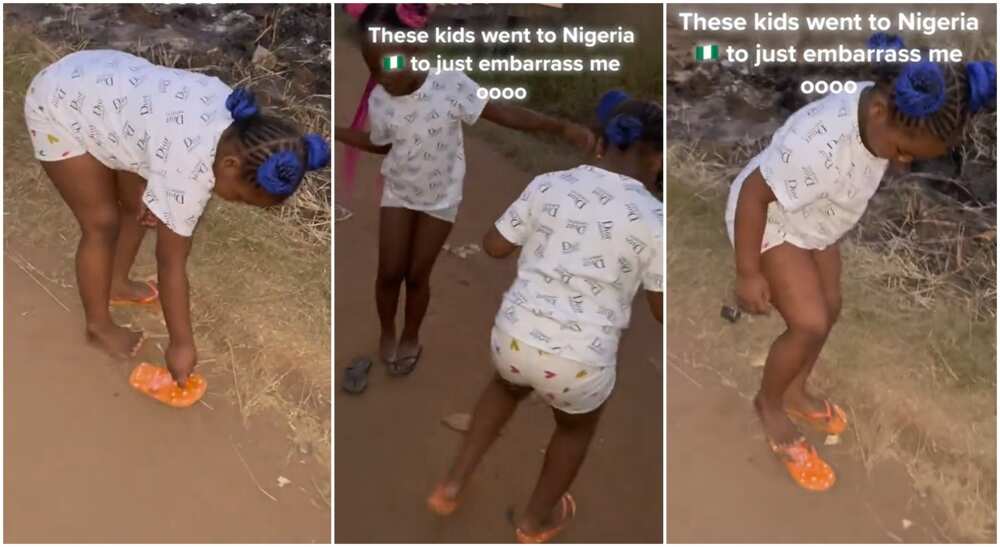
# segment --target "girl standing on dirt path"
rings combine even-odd
[[[533,390],[552,407],[556,428],[545,454],[542,471],[528,505],[516,523],[516,537],[522,544],[549,541],[565,527],[576,512],[576,503],[568,491],[585,457],[605,403],[615,384],[617,353],[621,331],[628,326],[634,294],[643,286],[653,316],[662,323],[663,259],[663,205],[654,195],[662,165],[662,108],[656,104],[631,99],[621,91],[612,91],[603,96],[597,111],[602,128],[596,163],[537,176],[487,233],[483,243],[486,254],[501,259],[521,249],[516,280],[504,296],[490,339],[495,374],[476,404],[470,428],[448,474],[427,499],[431,511],[444,516],[456,510],[462,488],[521,400]]]
[[[87,339],[112,355],[126,357],[136,354],[143,335],[113,323],[108,303],[161,303],[170,338],[166,353],[167,368],[182,388],[197,362],[189,305],[189,289],[186,267],[195,228],[213,192],[223,199],[263,207],[278,205],[296,191],[306,171],[326,166],[330,157],[329,143],[317,134],[304,135],[293,124],[261,113],[250,91],[233,90],[218,79],[197,73],[154,65],[141,58],[120,51],[96,50],[72,53],[41,71],[31,82],[25,100],[25,117],[35,155],[80,224],[82,234],[76,257],[76,274],[85,314]],[[156,228],[158,284],[132,282],[128,276],[147,227]]]
[[[924,62],[879,68],[878,82],[859,82],[858,92],[832,95],[809,104],[793,114],[775,134],[769,146],[745,167],[732,184],[725,219],[735,250],[738,298],[742,309],[755,314],[769,313],[772,304],[786,322],[786,330],[772,343],[754,405],[772,450],[782,460],[793,479],[805,490],[825,491],[835,483],[835,473],[789,419],[796,419],[832,436],[841,433],[847,426],[846,414],[838,405],[810,394],[806,384],[841,308],[841,261],[839,241],[860,219],[889,165],[905,169],[914,160],[943,156],[958,141],[971,114],[996,106],[996,72],[993,62],[970,62],[962,66]],[[869,42],[869,47],[885,50],[903,48],[900,38],[877,33]]]
[[[394,30],[425,27],[430,8],[425,4],[351,4],[347,10],[358,18],[361,31],[365,33],[361,52],[372,76],[352,129],[336,127],[335,139],[351,147],[386,156],[380,169],[386,183],[382,192],[379,231],[379,264],[376,282],[376,304],[381,325],[379,353],[390,375],[401,376],[413,371],[422,353],[418,334],[430,301],[430,275],[435,262],[456,220],[465,172],[462,123],[473,124],[481,117],[508,128],[559,135],[588,152],[594,144],[593,132],[582,126],[546,116],[528,109],[491,102],[479,95],[479,86],[462,72],[420,73],[404,69],[407,58],[422,50],[414,44],[392,45],[371,42],[367,29],[375,26]],[[405,326],[397,342],[395,321],[401,286],[406,285]],[[356,392],[364,388],[368,362],[356,375],[349,370],[344,388]],[[365,109],[371,114],[371,132],[360,131]]]

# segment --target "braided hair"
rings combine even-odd
[[[322,136],[312,133],[303,136],[297,127],[281,119],[261,113],[251,91],[239,87],[227,98],[226,105],[234,120],[233,131],[241,151],[244,178],[251,181],[275,198],[284,199],[292,195],[298,188],[306,171],[320,169],[330,162],[330,145]]]
[[[624,151],[637,142],[643,142],[658,151],[663,151],[663,109],[655,103],[634,99],[621,90],[610,90],[601,97],[596,110],[601,134],[611,144]]]
[[[996,105],[996,69],[994,63],[987,61],[974,61],[963,64],[952,63],[940,64],[924,60],[900,65],[888,64],[877,66],[875,72],[879,87],[888,93],[894,122],[905,128],[924,131],[946,143],[954,142],[958,138],[970,117],[983,109],[994,109]],[[873,49],[901,49],[904,43],[898,36],[879,33],[870,38],[869,47]]]

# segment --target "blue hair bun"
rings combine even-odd
[[[946,84],[944,74],[937,64],[927,61],[907,64],[897,79],[895,86],[895,102],[898,109],[906,115],[912,118],[924,118],[937,112],[945,102],[946,96]]]
[[[596,111],[598,119],[601,125],[606,125],[614,110],[623,102],[630,98],[628,94],[620,90],[610,90],[603,95],[599,101]]]
[[[898,50],[904,48],[904,42],[898,35],[890,34],[883,32],[875,32],[868,40],[868,48],[877,50],[882,49],[887,49]]]
[[[620,114],[613,117],[605,126],[604,133],[608,140],[623,150],[627,148],[641,137],[643,129],[643,123],[636,117],[629,114]]]
[[[245,88],[236,88],[229,96],[226,100],[226,107],[230,112],[234,120],[238,122],[247,120],[255,116],[259,113],[255,98],[252,92]]]
[[[969,90],[969,111],[975,113],[985,107],[991,109],[996,108],[996,67],[994,63],[989,61],[974,61],[966,64],[966,68]]]
[[[294,193],[298,187],[304,173],[304,169],[297,155],[293,151],[285,150],[271,155],[257,170],[257,181],[264,190],[269,194],[280,197],[287,197]]]
[[[331,157],[331,153],[330,144],[320,135],[313,133],[304,135],[303,140],[305,147],[306,170],[314,170],[322,168],[329,164]]]

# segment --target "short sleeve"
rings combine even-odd
[[[660,223],[652,227],[651,232],[652,245],[650,245],[651,252],[642,274],[642,285],[645,290],[655,292],[663,292],[665,284],[664,279],[664,268],[665,250],[663,234],[663,209],[661,204],[654,208],[655,218],[659,219]]]
[[[536,177],[525,189],[516,201],[512,203],[500,218],[496,221],[495,226],[503,237],[513,244],[523,246],[533,232],[535,219],[532,209],[535,196],[542,177]]]
[[[454,85],[458,97],[459,107],[461,110],[461,118],[463,122],[470,125],[475,124],[489,100],[480,96],[480,86],[463,72],[456,72],[454,78]]]
[[[373,91],[368,100],[368,107],[370,122],[370,131],[369,138],[372,143],[378,146],[383,146],[392,143],[392,136],[389,130],[389,122],[385,107],[385,99]]]
[[[775,135],[770,144],[761,157],[759,168],[764,179],[773,192],[779,204],[788,211],[798,211],[830,191],[840,173],[831,162],[831,152],[835,147],[842,132],[834,130],[830,121],[824,118],[825,105],[812,104],[795,113]]]

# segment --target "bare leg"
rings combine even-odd
[[[569,414],[553,408],[556,427],[548,446],[540,476],[524,513],[519,520],[518,527],[526,533],[535,533],[556,524],[555,519],[559,518],[557,503],[569,489],[583,463],[604,407],[603,405],[594,411],[583,414]]]
[[[379,239],[379,261],[375,292],[376,305],[381,326],[379,349],[381,358],[386,364],[396,359],[396,337],[395,322],[400,292],[410,261],[411,247],[418,213],[402,208],[381,207],[380,212]]]
[[[419,347],[419,331],[428,308],[431,293],[430,286],[431,273],[436,260],[452,229],[453,224],[421,213],[417,218],[409,267],[406,274],[406,302],[404,327],[397,352],[397,358],[405,358],[416,354]]]
[[[531,392],[531,388],[513,385],[495,375],[483,392],[475,407],[469,431],[465,435],[460,449],[443,483],[446,497],[455,499],[488,449],[496,439],[504,425],[508,422],[522,399]]]
[[[79,222],[82,234],[76,257],[77,281],[85,313],[87,338],[114,356],[127,356],[135,353],[142,339],[141,333],[128,330],[115,324],[108,308],[115,247],[119,230],[119,212],[113,172],[88,154],[55,162],[41,162],[45,171]]]
[[[784,394],[795,378],[808,364],[816,359],[826,339],[830,327],[828,311],[817,265],[810,252],[785,243],[762,254],[762,270],[769,283],[773,303],[786,322],[786,331],[778,337],[772,345],[766,361],[761,386],[754,403],[768,437],[778,444],[790,443],[800,435],[785,413],[783,401]]]
[[[823,292],[826,300],[830,327],[834,325],[839,318],[842,303],[841,290],[841,257],[838,243],[821,251],[811,251],[817,265]],[[807,388],[807,381],[813,370],[818,359],[818,353],[816,358],[812,359],[799,373],[786,391],[784,398],[786,407],[808,412],[821,412],[826,410],[823,401],[810,394]]]
[[[137,174],[123,171],[115,171],[116,181],[116,188],[120,210],[119,227],[112,274],[111,296],[116,299],[137,300],[152,296],[152,290],[147,284],[130,281],[129,274],[147,229],[139,223],[138,218],[140,204],[146,181]]]

